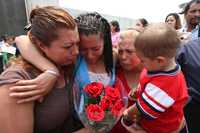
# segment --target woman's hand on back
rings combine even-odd
[[[45,96],[53,87],[57,79],[57,76],[51,74],[46,72],[44,72],[34,79],[30,80],[21,80],[16,83],[16,85],[11,87],[10,90],[10,94],[8,94],[12,97],[20,99],[16,102],[19,103],[24,103],[33,101],[38,100],[41,102],[43,100],[43,96]]]

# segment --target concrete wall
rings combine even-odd
[[[26,10],[27,18],[29,18],[29,15],[32,9],[36,8],[34,7],[50,6],[58,6],[59,4],[59,0],[24,0],[25,2]]]
[[[5,34],[12,35],[16,35],[25,34],[24,27],[27,23],[27,19],[31,10],[37,6],[41,6],[52,5],[58,6],[58,0],[0,0],[0,36]],[[125,29],[131,25],[134,21],[134,20],[127,18],[120,17],[107,15],[106,14],[102,14],[108,21],[115,20],[116,20],[119,22],[121,30]],[[86,12],[84,11],[77,10],[71,9],[65,9],[70,12],[70,14],[74,16],[75,17],[81,13]]]
[[[23,28],[26,24],[26,16],[25,5],[24,0],[0,0],[0,36],[4,34],[12,35],[16,35],[23,34],[25,33],[23,29]]]
[[[5,34],[10,35],[16,35],[25,34],[24,27],[26,24],[27,26],[27,19],[31,10],[37,6],[56,5],[54,6],[58,5],[58,0],[0,0],[0,36]]]

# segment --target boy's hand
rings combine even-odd
[[[131,133],[148,133],[143,129],[139,126],[140,125],[135,126],[135,123],[129,126],[125,125],[122,120],[121,118],[121,122],[122,124],[126,129],[128,131]]]
[[[123,116],[128,116],[128,109],[125,109],[123,113]]]
[[[133,90],[131,90],[128,95],[128,98],[133,101],[136,101],[136,91],[138,90],[135,89]]]
[[[147,133],[146,131],[141,128],[138,124],[139,120],[138,118],[139,118],[136,114],[131,117],[132,114],[130,113],[132,112],[131,108],[126,109],[123,113],[123,116],[121,120],[122,125],[126,128],[126,130],[130,132],[131,133]]]
[[[131,126],[134,122],[129,116],[125,115],[123,115],[122,120],[121,122],[125,125],[127,126]]]

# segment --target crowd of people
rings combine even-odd
[[[17,48],[14,39],[15,41],[15,37],[10,35],[11,36],[7,35],[3,35],[0,40],[0,73],[3,72],[4,68],[5,70],[9,64],[9,61],[11,57],[14,58],[18,56],[19,54],[19,50]]]
[[[114,133],[179,133],[198,133],[200,129],[198,125],[200,106],[200,81],[199,77],[200,59],[199,55],[200,49],[200,0],[192,0],[186,4],[181,14],[184,14],[185,24],[183,27],[178,13],[169,13],[163,22],[154,24],[150,23],[144,18],[138,19],[134,26],[121,31],[119,22],[115,20],[109,22],[97,12],[85,13],[81,14],[74,18],[66,11],[62,8],[50,6],[42,7],[38,7],[32,10],[30,14],[30,24],[27,29],[27,35],[19,36],[15,38],[9,36],[1,41],[1,53],[8,53],[14,55],[15,59],[6,62],[2,70],[0,77],[0,132],[5,133],[88,133],[92,131],[89,128],[84,126],[74,105],[74,96],[73,87],[78,86],[78,89],[82,91],[86,85],[95,82],[100,82],[104,85],[114,86],[117,80],[121,81],[125,94],[128,99],[128,104],[121,117],[109,132]],[[14,47],[12,50],[4,50],[5,46]],[[21,56],[15,56],[18,48]]]

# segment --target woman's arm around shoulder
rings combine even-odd
[[[52,70],[57,72],[57,73],[59,72],[55,65],[52,63],[50,61],[40,54],[40,53],[37,49],[31,42],[27,35],[23,35],[16,37],[15,41],[18,48],[23,58],[25,59],[39,69],[39,70],[43,71],[48,70]]]

